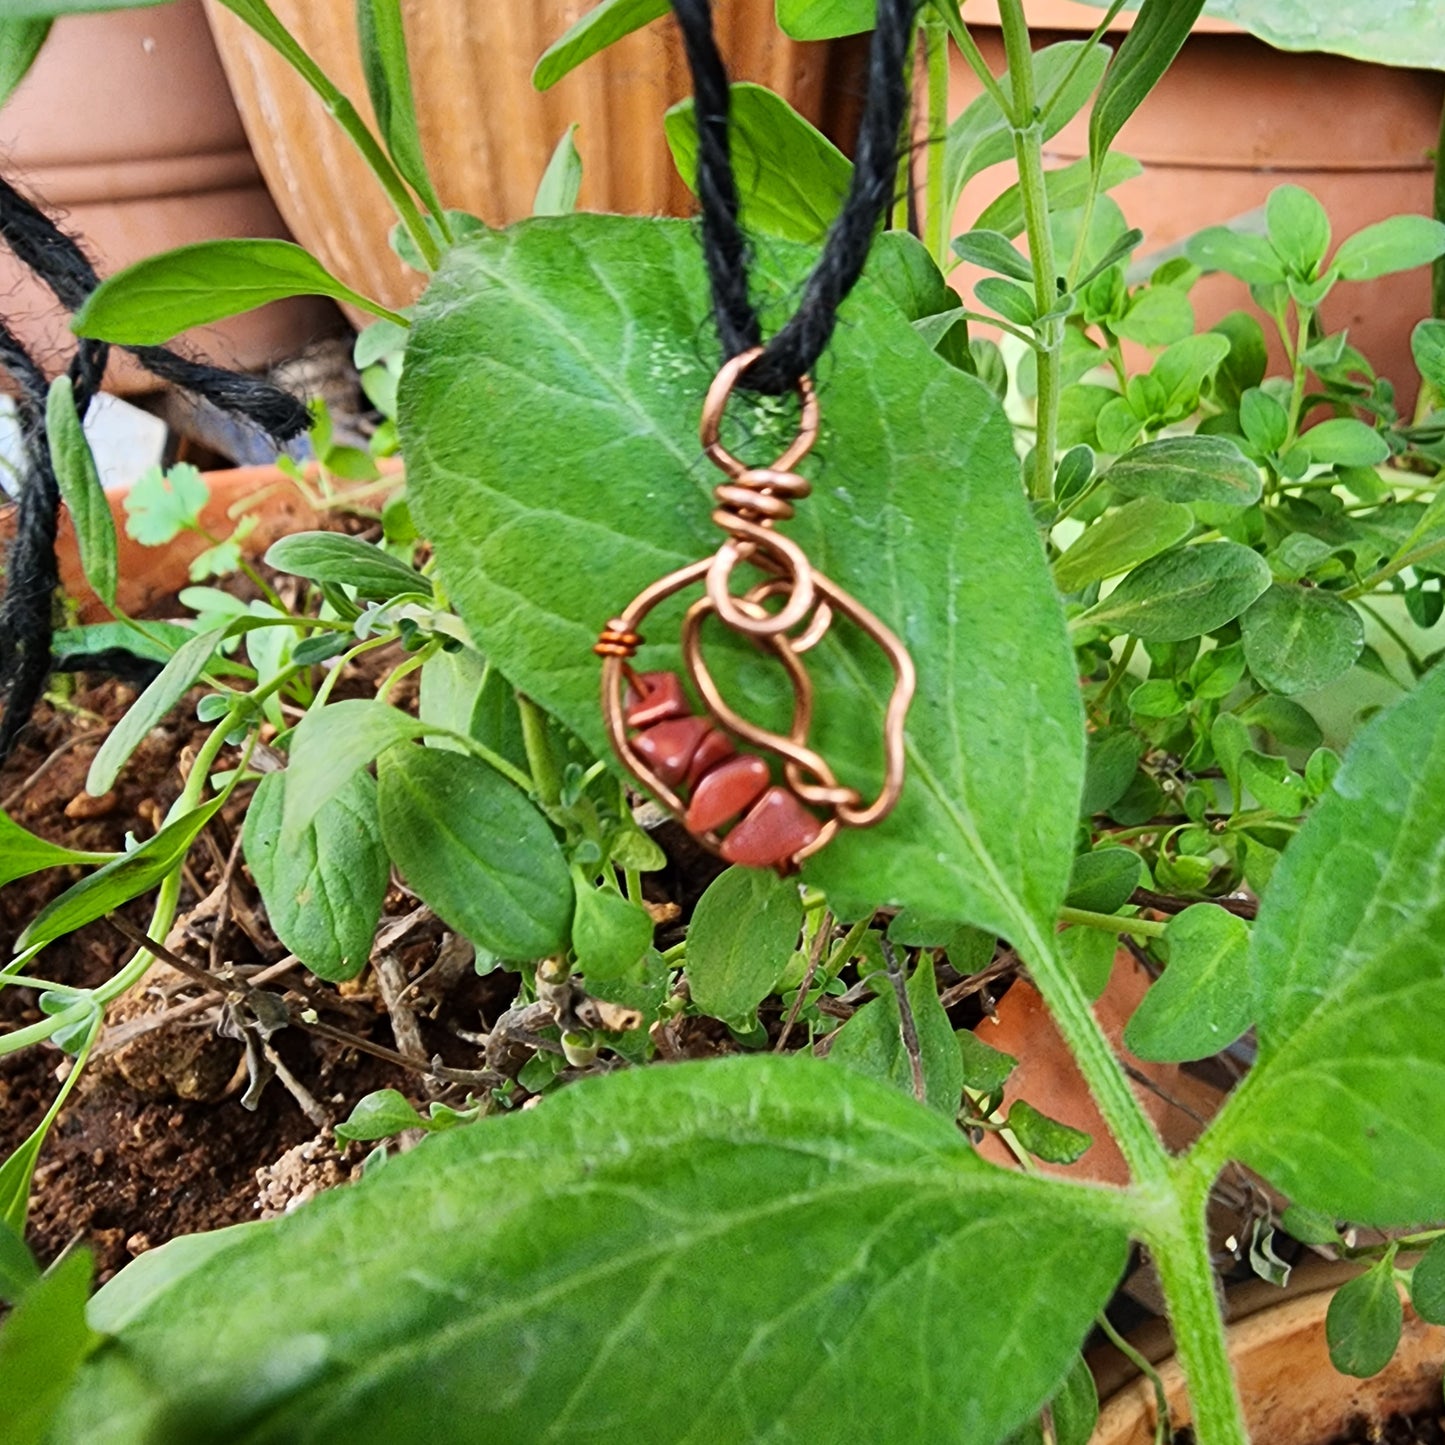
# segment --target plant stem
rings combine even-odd
[[[1102,1310],[1096,1318],[1096,1324],[1114,1347],[1150,1381],[1155,1395],[1157,1421],[1155,1431],[1156,1445],[1167,1445],[1170,1435],[1168,1403],[1161,1376],[1151,1362],[1132,1345],[1114,1326]]]
[[[948,118],[948,30],[945,20],[936,10],[926,10],[921,22],[926,50],[928,85],[927,135],[927,170],[924,233],[938,268],[945,269],[948,260],[951,223],[945,197],[945,146]]]
[[[1143,1231],[1163,1288],[1179,1361],[1188,1384],[1195,1435],[1201,1445],[1248,1445],[1249,1438],[1235,1389],[1215,1278],[1211,1267],[1206,1208],[1212,1177],[1193,1168],[1194,1161],[1185,1159],[1176,1165],[1174,1208]]]
[[[1112,1136],[1120,1148],[1134,1181],[1141,1206],[1147,1206],[1169,1189],[1169,1158],[1158,1135],[1133,1090],[1076,977],[1061,961],[1054,934],[1040,932],[1030,921],[1021,931],[1016,947],[1038,987],[1054,1023],[1068,1047]]]
[[[538,797],[545,807],[555,807],[561,802],[562,778],[547,735],[546,716],[540,707],[529,698],[519,692],[517,698],[522,728],[523,741],[532,780]]]
[[[1006,118],[1013,119],[1011,101],[994,76],[961,16],[958,0],[933,0],[948,30],[965,61]]]
[[[1014,100],[1012,134],[1034,282],[1035,307],[1041,317],[1056,304],[1056,267],[1042,163],[1043,128],[1036,97],[1029,33],[1020,0],[999,0],[999,11]],[[1063,318],[1056,317],[1036,327],[1037,377],[1036,438],[1029,495],[1036,502],[1052,501],[1062,361]]]
[[[1296,337],[1291,357],[1293,372],[1291,398],[1288,413],[1287,437],[1282,451],[1287,449],[1297,437],[1307,376],[1307,367],[1303,359],[1303,354],[1307,348],[1312,312],[1296,303],[1297,321]]]
[[[1067,923],[1095,928],[1104,931],[1147,939],[1162,937],[1168,927],[1165,923],[1114,914],[1105,914],[1089,910],[1062,906],[1059,913],[1060,921]]]

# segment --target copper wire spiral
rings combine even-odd
[[[819,415],[815,390],[806,376],[798,384],[801,413],[798,435],[771,466],[751,468],[728,452],[718,439],[723,412],[739,378],[762,352],[758,347],[725,363],[707,392],[699,430],[705,454],[727,477],[713,492],[718,505],[711,518],[727,537],[714,556],[675,571],[649,586],[603,630],[593,650],[603,657],[602,704],[612,746],[633,777],[679,818],[686,818],[690,807],[639,753],[640,733],[629,735],[629,713],[641,715],[626,690],[641,698],[646,678],[634,672],[629,662],[643,642],[640,625],[657,605],[681,590],[702,582],[705,593],[685,612],[681,642],[686,673],[710,720],[732,738],[778,760],[793,806],[791,817],[799,844],[767,864],[789,873],[830,841],[840,826],[867,827],[883,819],[897,803],[904,777],[904,721],[916,685],[912,660],[900,640],[864,606],[811,566],[800,546],[773,528],[795,516],[795,502],[809,495],[811,484],[794,470],[817,440]],[[814,713],[814,689],[802,656],[820,641],[838,615],[845,616],[882,648],[896,678],[883,726],[884,781],[875,800],[865,805],[857,790],[840,782],[827,761],[807,744]],[[794,695],[793,717],[786,735],[761,727],[742,716],[723,699],[703,656],[701,629],[709,615],[777,657],[789,676]],[[721,838],[712,827],[699,831],[700,842],[728,858],[728,837],[758,823],[751,814],[765,804],[783,812],[774,787]],[[740,562],[768,575],[739,596],[731,591],[729,581]],[[708,772],[702,771],[688,784],[694,796]],[[796,804],[823,811],[823,817],[798,811]]]

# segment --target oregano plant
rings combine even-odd
[[[899,634],[919,663],[901,804],[877,829],[845,832],[796,876],[720,870],[664,947],[643,879],[668,867],[667,838],[611,761],[590,648],[610,606],[713,547],[695,412],[718,363],[695,224],[574,212],[586,135],[563,134],[530,219],[499,231],[444,209],[424,171],[398,0],[361,0],[359,21],[375,132],[260,0],[222,0],[293,62],[372,163],[399,212],[398,251],[429,278],[405,314],[368,301],[294,247],[225,241],[156,257],[107,281],[75,320],[80,334],[139,344],[301,290],[342,297],[378,316],[356,358],[406,482],[373,517],[375,541],[315,531],[273,545],[259,602],[196,587],[171,623],[114,621],[161,669],[99,751],[87,786],[105,792],[153,725],[189,699],[211,729],[163,826],[119,855],[75,854],[1,818],[5,882],[52,867],[91,869],[30,922],[0,983],[36,990],[42,1019],[0,1037],[0,1055],[49,1041],[74,1058],[51,1112],[0,1170],[0,1382],[44,1377],[18,1417],[33,1440],[838,1439],[1087,1440],[1098,1404],[1079,1353],[1139,1242],[1159,1272],[1199,1445],[1247,1439],[1227,1353],[1205,1211],[1221,1172],[1246,1166],[1289,1202],[1276,1228],[1366,1266],[1332,1301],[1330,1351],[1341,1371],[1372,1374],[1394,1353],[1405,1287],[1423,1319],[1445,1321],[1445,848],[1445,675],[1428,634],[1442,612],[1445,322],[1425,320],[1413,340],[1425,398],[1416,417],[1319,310],[1332,288],[1428,264],[1445,253],[1445,224],[1402,216],[1338,241],[1312,195],[1279,186],[1257,232],[1211,227],[1156,265],[1108,192],[1138,168],[1112,148],[1202,8],[1149,0],[1116,50],[1099,34],[1034,51],[1018,0],[999,0],[1008,69],[992,75],[954,0],[931,0],[917,22],[931,108],[918,231],[883,230],[820,371],[826,424],[792,536]],[[48,1130],[101,1036],[106,1008],[166,957],[189,850],[220,808],[245,798],[242,850],[276,936],[321,982],[346,983],[368,968],[392,872],[475,952],[477,971],[515,974],[515,998],[467,1070],[396,1056],[460,1092],[421,1111],[397,1089],[367,1095],[336,1134],[376,1145],[364,1178],[279,1219],[177,1240],[140,1258],[90,1298],[82,1253],[40,1272],[22,1244],[30,1182]],[[763,325],[785,315],[852,174],[848,159],[775,94],[736,86],[732,118]],[[1023,970],[1039,990],[1130,1176],[1102,1186],[1087,1171],[1092,1138],[1005,1091],[1016,1061],[951,1019],[959,997]],[[1093,1010],[1125,937],[1157,976],[1123,1035],[1141,1060],[1200,1061],[1235,1045],[1251,1067],[1192,1146],[1167,1150]],[[873,782],[890,678],[829,638],[811,652],[820,748],[848,777]],[[115,607],[115,536],[71,399],[55,384],[52,451],[92,585]],[[153,916],[110,981],[88,990],[43,977],[46,945],[151,893]],[[544,87],[668,7],[602,0],[538,58]],[[773,717],[788,699],[754,648],[720,643],[709,659],[724,690]],[[131,531],[194,529],[203,497],[176,471],[139,490]],[[851,34],[872,24],[867,0],[778,0],[778,22],[797,37]],[[238,988],[231,1005],[248,1039],[316,1022],[275,991]],[[1247,282],[1255,305],[1200,331],[1189,292],[1211,270]],[[740,405],[730,443],[764,452],[795,423],[786,401]],[[732,1058],[655,1067],[675,1023],[704,1018]],[[963,236],[948,234],[964,182],[1003,164],[1014,181]],[[1080,165],[1046,172],[1042,142],[1087,107],[1091,151]],[[950,122],[942,84],[951,45],[979,72],[982,96]],[[696,128],[686,104],[665,125],[681,176],[696,179]],[[334,447],[324,412],[316,430],[327,473],[372,475],[371,458]],[[374,652],[387,660],[368,696],[335,696],[349,665]],[[988,1164],[973,1146],[984,1133],[1008,1139],[1020,1168]],[[987,272],[965,299],[949,280],[960,260]],[[1286,374],[1269,375],[1264,327],[1279,333]]]

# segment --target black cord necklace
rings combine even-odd
[[[727,536],[715,554],[655,581],[606,625],[594,650],[603,657],[602,706],[610,740],[625,768],[703,843],[731,863],[793,872],[845,827],[869,827],[893,810],[904,783],[904,723],[915,685],[914,664],[900,641],[877,617],[812,566],[798,544],[776,530],[812,487],[795,469],[817,438],[819,405],[808,373],[831,339],[839,307],[863,270],[875,232],[891,201],[908,88],[905,63],[919,0],[880,0],[870,59],[870,79],[850,191],[807,280],[797,312],[765,346],[749,293],[747,256],[728,136],[729,85],[712,30],[710,0],[672,0],[694,80],[703,243],[716,323],[727,358],[704,399],[700,432],[704,452],[724,474],[712,519]],[[884,781],[871,802],[843,781],[809,744],[815,693],[803,658],[842,615],[881,648],[894,672],[894,685],[883,723]],[[703,656],[701,629],[709,617],[777,657],[792,685],[795,706],[787,734],[747,720],[724,700]],[[722,416],[732,391],[739,387],[775,394],[795,390],[802,403],[798,435],[769,466],[751,466],[728,453],[718,438]],[[633,669],[646,616],[670,596],[701,584],[703,592],[683,616],[681,646],[690,693],[703,701],[698,714],[679,674]],[[737,595],[730,580],[743,563],[762,578]]]

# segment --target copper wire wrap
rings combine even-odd
[[[812,567],[799,545],[773,529],[794,516],[794,503],[810,494],[810,483],[793,470],[815,444],[819,422],[818,402],[810,379],[798,382],[801,415],[798,434],[775,463],[751,468],[723,448],[718,435],[724,411],[739,378],[763,351],[759,347],[739,354],[722,367],[706,395],[699,428],[703,450],[726,478],[713,492],[718,505],[711,518],[727,536],[716,553],[653,582],[605,627],[593,650],[602,657],[602,706],[612,747],[635,780],[682,820],[688,805],[640,756],[629,733],[625,693],[634,675],[629,662],[643,642],[641,627],[650,612],[672,595],[701,583],[705,593],[686,610],[680,644],[687,678],[704,705],[708,721],[779,767],[786,788],[821,824],[816,837],[774,865],[787,874],[825,846],[842,826],[867,827],[884,819],[897,803],[904,782],[904,723],[917,681],[911,657],[896,635],[864,606]],[[866,804],[856,789],[840,782],[827,761],[808,745],[814,714],[814,691],[803,657],[841,615],[880,646],[895,678],[883,723],[884,780],[878,794]],[[709,616],[777,658],[791,681],[795,701],[787,734],[769,730],[747,720],[725,701],[704,659],[701,632]],[[766,576],[740,596],[729,588],[734,569],[744,562]],[[710,829],[695,834],[706,847],[721,853],[724,839]]]

